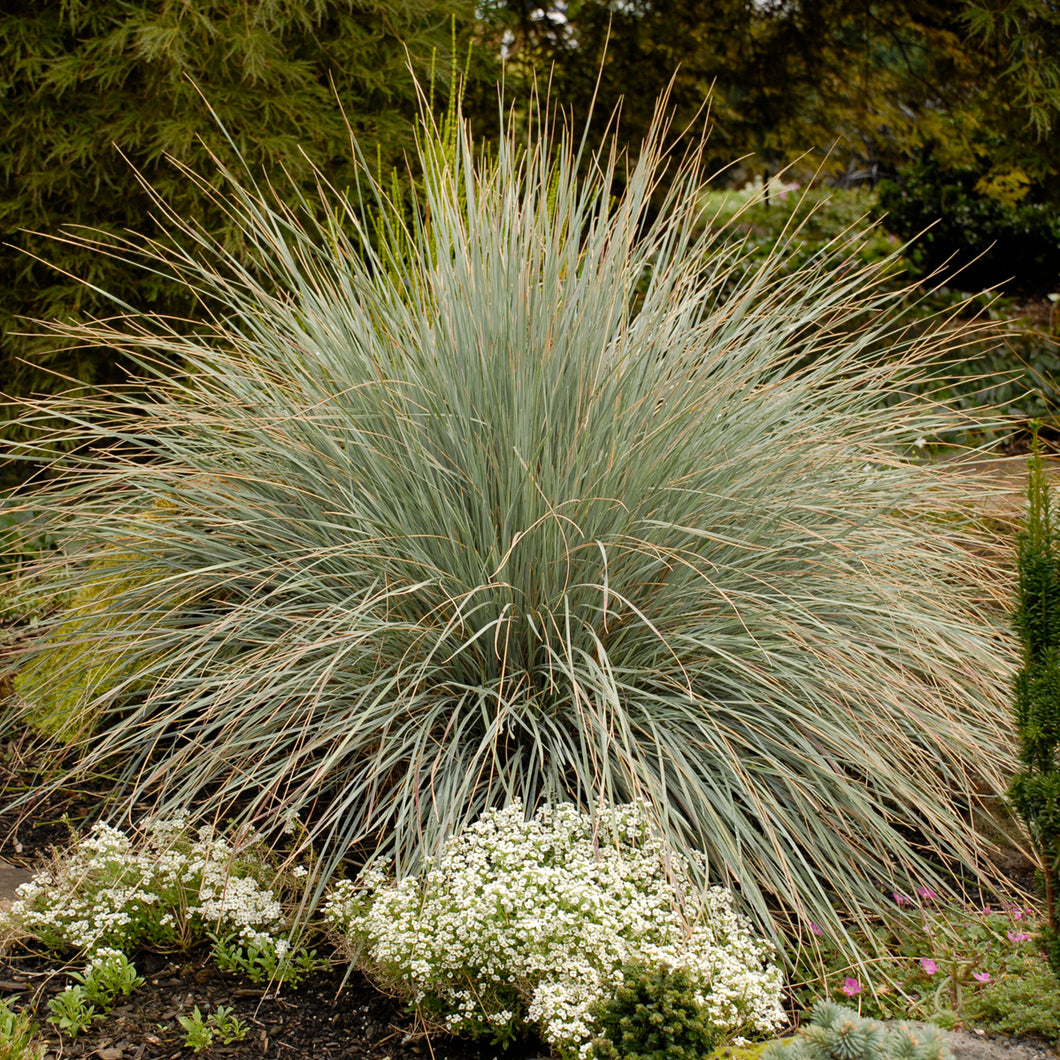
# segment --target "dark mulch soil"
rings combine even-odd
[[[246,1039],[228,1046],[215,1045],[203,1057],[328,1060],[491,1060],[502,1055],[501,1048],[435,1033],[428,1037],[404,1004],[381,993],[361,975],[340,964],[314,975],[294,989],[270,990],[220,972],[196,955],[140,953],[133,960],[146,983],[73,1041],[46,1022],[48,1001],[71,981],[54,958],[14,948],[0,959],[0,998],[19,997],[14,1007],[31,1007],[46,1036],[50,1058],[91,1057],[103,1060],[174,1060],[194,1054],[183,1046],[184,1032],[177,1019],[198,1007],[204,1017],[222,1004],[232,1009],[247,1027]],[[34,799],[21,810],[0,815],[0,860],[31,869],[38,867],[54,847],[67,847],[74,833],[98,817],[107,784],[87,782]],[[50,767],[50,757],[26,735],[0,745],[0,807],[20,796],[36,792]],[[528,1060],[548,1051],[538,1040],[511,1044],[503,1053],[504,1060]]]
[[[248,1028],[244,1040],[228,1046],[216,1045],[203,1055],[219,1057],[333,1060],[488,1060],[501,1054],[499,1047],[481,1046],[443,1035],[426,1036],[401,1003],[383,996],[355,972],[343,983],[347,971],[341,967],[316,975],[296,990],[284,989],[279,995],[220,973],[207,965],[148,953],[139,955],[135,963],[147,982],[74,1041],[59,1035],[49,1023],[43,1025],[53,1057],[95,1057],[101,1060],[173,1060],[193,1054],[183,1046],[184,1032],[177,1019],[198,1007],[204,1016],[222,1004],[233,1010]],[[68,978],[55,970],[54,962],[31,956],[10,956],[0,963],[0,991],[31,1001],[38,1013],[46,1014],[48,1000],[63,989]],[[526,1042],[505,1050],[503,1060],[527,1060],[545,1051],[539,1043]]]
[[[495,1053],[446,1036],[425,1037],[401,1004],[382,995],[355,973],[343,984],[345,969],[337,968],[316,975],[297,989],[276,994],[214,971],[209,965],[147,953],[138,955],[135,964],[147,982],[76,1039],[61,1038],[50,1024],[43,1025],[53,1057],[96,1057],[100,1060],[172,1060],[193,1054],[183,1046],[184,1032],[177,1018],[190,1015],[196,1005],[204,1016],[222,1004],[233,1010],[248,1028],[244,1041],[211,1047],[208,1056],[330,1060],[349,1058],[389,1060],[480,1060]],[[30,1002],[39,1014],[47,1014],[47,1001],[66,986],[67,976],[55,970],[55,962],[32,956],[10,956],[0,964],[0,990]]]

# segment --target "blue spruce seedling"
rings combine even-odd
[[[818,1000],[811,1011],[811,1023],[802,1027],[797,1038],[789,1044],[775,1043],[762,1052],[762,1060],[953,1060],[941,1031],[933,1025],[899,1023],[888,1025],[861,1017],[857,1012],[826,1000]]]

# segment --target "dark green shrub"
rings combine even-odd
[[[1046,945],[1052,967],[1060,973],[1060,940],[1055,870],[1060,862],[1060,630],[1060,536],[1054,523],[1049,489],[1036,435],[1028,464],[1028,510],[1025,528],[1019,537],[1017,604],[1013,622],[1023,644],[1024,660],[1015,682],[1016,718],[1021,744],[1020,757],[1023,767],[1011,784],[1010,793],[1015,810],[1024,823],[1040,859],[1047,917]]]
[[[593,1048],[594,1057],[604,1060],[703,1060],[719,1043],[724,1036],[712,1022],[705,1008],[696,998],[691,978],[685,970],[657,966],[631,965],[624,970],[624,982],[607,1004],[596,1013],[603,1032]]]
[[[908,257],[924,274],[943,269],[950,273],[960,270],[954,282],[966,291],[1002,285],[1008,289],[1040,294],[1055,291],[1060,280],[1060,203],[1034,200],[1033,188],[1021,200],[1022,188],[1006,197],[983,192],[984,174],[970,170],[949,170],[930,159],[900,172],[894,181],[882,181],[878,189],[879,206],[886,214],[886,226],[904,240],[915,240]]]
[[[903,1022],[889,1026],[863,1017],[853,1010],[826,1000],[818,1000],[811,1011],[811,1023],[802,1027],[797,1038],[789,1044],[773,1043],[762,1053],[762,1060],[948,1060],[950,1054],[941,1031],[933,1024],[912,1024]]]

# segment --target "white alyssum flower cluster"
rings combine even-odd
[[[126,956],[122,951],[109,947],[99,947],[93,953],[82,973],[84,978],[89,978],[101,973],[106,974],[110,968],[123,962]]]
[[[342,881],[330,893],[324,915],[339,932],[364,970],[410,998],[425,1015],[440,1017],[452,1031],[504,1039],[530,1023],[564,1056],[589,1057],[598,1029],[591,1010],[621,983],[623,965],[635,961],[688,969],[698,987],[697,996],[717,1026],[730,1036],[775,1030],[785,1019],[781,1005],[782,974],[771,962],[772,946],[751,933],[749,924],[734,912],[729,892],[717,886],[699,894],[692,885],[688,862],[653,837],[644,808],[634,804],[605,809],[592,818],[568,805],[545,805],[528,821],[520,804],[488,813],[445,846],[418,876],[395,880],[377,868],[368,868],[356,882]]]
[[[184,946],[209,930],[232,933],[249,942],[273,945],[272,933],[285,924],[281,902],[264,882],[270,874],[256,836],[236,848],[209,826],[192,832],[186,819],[146,821],[138,841],[113,826],[100,822],[67,853],[56,857],[51,867],[17,889],[17,898],[5,918],[8,927],[37,938],[54,951],[79,950],[91,956],[111,948],[128,954],[139,945]]]

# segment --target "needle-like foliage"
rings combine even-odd
[[[364,210],[330,189],[297,217],[266,190],[228,174],[222,202],[244,232],[245,256],[236,259],[191,221],[169,214],[173,245],[139,245],[147,267],[184,278],[205,306],[197,336],[136,311],[73,332],[138,357],[148,382],[26,412],[27,423],[66,420],[39,443],[72,448],[59,478],[32,497],[66,547],[57,579],[69,602],[21,658],[20,690],[29,702],[78,697],[62,716],[87,765],[119,761],[129,800],[150,792],[165,806],[268,824],[300,812],[328,870],[350,851],[394,854],[401,870],[490,805],[647,800],[667,836],[704,852],[712,881],[736,887],[745,909],[772,927],[869,909],[910,877],[932,878],[925,854],[975,868],[980,854],[965,819],[978,794],[998,795],[1012,766],[1006,744],[1007,641],[989,616],[999,590],[966,530],[967,483],[901,456],[948,420],[944,412],[901,395],[911,372],[964,340],[951,320],[925,332],[897,321],[879,271],[836,268],[850,248],[840,244],[796,272],[778,268],[781,252],[753,270],[700,222],[701,162],[667,160],[661,124],[634,166],[608,154],[589,159],[569,132],[543,118],[481,155],[460,122],[421,132],[419,200],[411,221],[362,164]]]

